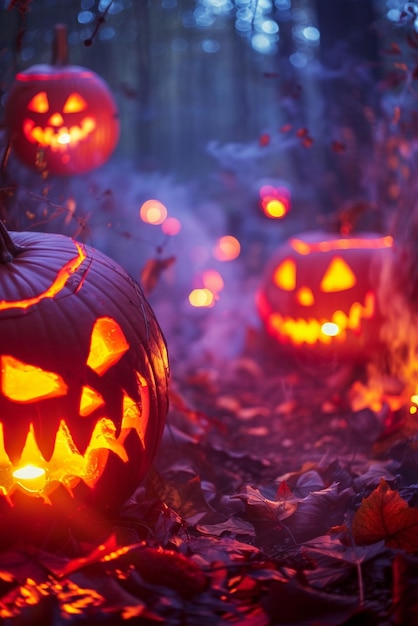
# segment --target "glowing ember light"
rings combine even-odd
[[[43,489],[46,484],[46,473],[44,469],[30,464],[18,469],[13,472],[13,476],[17,481],[19,485],[20,485],[29,491],[39,491]]]
[[[189,295],[189,301],[192,306],[197,307],[209,307],[213,306],[215,297],[213,293],[210,289],[206,288],[199,288],[191,291]]]
[[[260,204],[263,211],[266,216],[273,219],[279,219],[285,216],[290,211],[290,193],[288,189],[284,187],[274,187],[270,185],[263,185],[259,191],[260,199]]]
[[[140,215],[141,219],[145,222],[153,225],[157,225],[161,224],[166,220],[167,216],[167,209],[164,204],[159,201],[155,199],[150,199],[145,201],[140,208]]]
[[[326,322],[321,326],[321,330],[325,335],[330,336],[336,336],[340,333],[340,329],[338,325],[336,323],[330,322]]]
[[[224,288],[224,282],[222,277],[220,273],[215,270],[206,270],[203,274],[202,278],[204,287],[208,289],[212,292],[217,293]]]
[[[218,239],[217,243],[213,250],[214,257],[220,261],[229,261],[234,259],[238,257],[240,253],[241,247],[239,241],[234,236],[227,235]]]
[[[181,225],[180,221],[176,218],[172,217],[168,217],[163,223],[161,227],[162,230],[164,234],[171,236],[177,235],[180,231],[181,229]]]

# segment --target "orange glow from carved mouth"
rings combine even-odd
[[[38,303],[45,298],[53,298],[61,291],[72,274],[74,274],[87,257],[84,247],[80,243],[74,242],[78,253],[77,256],[67,262],[63,266],[58,272],[54,280],[46,290],[36,296],[27,299],[11,301],[0,300],[0,311],[16,308],[20,308],[25,309]]]
[[[110,450],[126,463],[128,458],[124,445],[126,438],[131,431],[135,430],[143,446],[148,421],[149,407],[149,390],[145,381],[138,373],[138,383],[141,389],[141,407],[125,394],[123,402],[123,415],[120,434],[116,438],[116,425],[107,417],[100,418],[95,425],[85,453],[81,454],[75,444],[70,431],[64,420],[61,420],[56,436],[54,450],[49,461],[45,460],[38,446],[33,425],[31,423],[19,462],[14,467],[5,450],[3,428],[0,422],[0,493],[7,495],[12,494],[18,487],[34,495],[39,495],[48,501],[48,497],[61,483],[70,493],[82,479],[91,489],[100,478],[106,466]]]
[[[323,334],[331,337],[336,336],[341,333],[341,328],[334,322],[326,322],[322,324],[321,329],[321,333],[324,333]]]
[[[73,148],[80,142],[93,133],[96,127],[95,120],[91,117],[85,117],[79,125],[74,125],[69,127],[63,126],[57,129],[55,126],[47,126],[43,128],[40,126],[36,126],[34,121],[26,118],[23,123],[23,132],[26,138],[29,142],[38,144],[41,147],[49,147],[53,152],[65,150],[69,144]]]
[[[347,330],[358,331],[361,326],[361,319],[371,319],[375,313],[375,296],[371,291],[366,294],[364,305],[358,302],[352,304],[349,310],[348,315],[341,310],[335,311],[330,320],[323,319],[319,320],[314,318],[306,319],[295,319],[288,316],[283,316],[276,312],[270,313],[267,318],[267,327],[272,334],[289,339],[293,344],[300,345],[304,343],[311,345],[319,342],[327,345],[331,344],[333,337],[339,337],[344,340]]]
[[[37,439],[40,435],[32,422],[29,426],[17,465],[13,464],[6,451],[3,426],[0,422],[0,492],[7,496],[17,489],[22,489],[27,493],[41,496],[47,501],[48,495],[61,484],[70,491],[82,480],[93,488],[105,470],[110,450],[126,463],[129,459],[124,445],[129,432],[135,431],[141,444],[145,449],[145,437],[149,421],[150,403],[148,383],[137,371],[136,380],[140,399],[136,401],[123,391],[120,431],[118,435],[116,425],[106,414],[105,401],[96,390],[86,385],[82,386],[79,411],[82,418],[89,417],[98,407],[103,407],[103,411],[97,421],[89,426],[91,433],[90,440],[84,454],[79,451],[65,419],[61,419],[55,437],[54,449],[48,462],[44,457]],[[23,362],[9,355],[1,355],[0,360],[0,388],[3,395],[13,402],[22,404],[66,395],[69,389],[63,379],[57,374]],[[93,327],[87,365],[100,376],[116,365],[129,349],[129,345],[119,324],[110,317],[97,318]]]
[[[63,132],[59,134],[58,139],[58,143],[62,145],[65,145],[71,143],[71,134],[69,133]]]
[[[26,490],[31,491],[38,491],[44,488],[46,481],[46,473],[44,469],[37,467],[33,465],[27,465],[15,470],[12,474],[18,484]]]

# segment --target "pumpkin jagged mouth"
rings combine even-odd
[[[96,125],[95,120],[91,117],[84,117],[79,125],[74,125],[69,127],[63,126],[57,128],[52,126],[48,126],[44,128],[40,126],[36,126],[34,121],[26,118],[23,123],[23,132],[27,140],[37,144],[41,147],[49,147],[53,152],[60,151],[65,151],[69,146],[74,147],[81,141],[94,132]]]
[[[45,502],[50,503],[49,496],[61,483],[71,495],[73,490],[81,480],[91,488],[95,486],[105,469],[110,452],[115,453],[125,464],[129,459],[123,443],[131,431],[135,430],[143,448],[149,413],[149,388],[142,380],[141,395],[141,411],[137,403],[125,395],[124,410],[120,434],[116,437],[116,427],[112,420],[106,417],[99,419],[95,425],[84,455],[79,451],[65,420],[61,420],[56,435],[54,449],[50,459],[46,461],[36,441],[34,428],[31,423],[18,464],[13,464],[5,450],[3,428],[0,422],[0,494],[8,498],[18,489],[29,495],[42,497]]]
[[[365,297],[364,305],[358,302],[353,303],[350,307],[348,315],[341,310],[335,311],[330,320],[310,318],[306,319],[295,319],[289,316],[284,316],[277,312],[270,312],[266,318],[267,327],[271,334],[277,335],[280,338],[286,338],[296,345],[300,345],[304,343],[311,345],[318,343],[329,345],[335,340],[342,341],[346,339],[346,331],[350,330],[355,332],[360,330],[362,320],[372,318],[375,313],[375,296],[372,292],[368,292]]]

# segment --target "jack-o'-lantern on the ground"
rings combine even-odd
[[[1,224],[0,236],[0,493],[11,505],[23,495],[50,505],[59,489],[66,493],[75,506],[84,503],[102,510],[113,510],[132,494],[151,466],[159,444],[166,418],[168,366],[166,347],[159,325],[138,284],[117,264],[101,252],[65,236],[41,233],[8,233]]]
[[[379,345],[379,332],[382,313],[378,306],[377,292],[380,270],[387,256],[392,254],[392,237],[372,233],[351,234],[347,236],[317,231],[293,236],[281,245],[266,269],[262,285],[257,296],[258,311],[268,333],[275,338],[280,345],[286,346],[296,353],[307,353],[326,356],[335,355],[344,359],[361,359],[367,357],[367,351]]]
[[[5,112],[6,127],[13,150],[26,165],[51,174],[68,175],[84,173],[100,166],[107,161],[116,146],[119,136],[119,117],[114,99],[106,83],[95,73],[88,68],[67,64],[66,27],[58,25],[55,31],[54,57],[52,64],[38,64],[18,73],[6,99]]]

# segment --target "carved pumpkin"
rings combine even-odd
[[[166,346],[158,324],[139,286],[123,269],[102,253],[63,235],[39,233],[12,233],[12,239],[0,222],[0,493],[12,502],[23,494],[40,498],[51,504],[56,490],[63,488],[77,503],[85,501],[101,509],[112,509],[130,496],[150,467],[160,441],[167,411],[167,384],[168,370]]]
[[[312,232],[296,236],[283,243],[267,268],[261,288],[257,296],[258,310],[268,333],[277,339],[279,343],[300,351],[306,351],[326,355],[335,354],[341,357],[354,358],[365,356],[364,351],[378,345],[379,323],[381,316],[378,311],[376,293],[379,269],[386,255],[392,253],[392,237],[373,234],[360,234],[344,237],[321,232]]]
[[[108,86],[98,75],[86,68],[67,64],[67,47],[65,27],[58,25],[56,29],[56,36],[53,63],[33,66],[17,74],[14,82],[8,94],[5,107],[5,119],[12,146],[19,158],[27,165],[54,174],[80,174],[98,167],[108,160],[118,141],[119,135],[119,124],[117,108]]]

